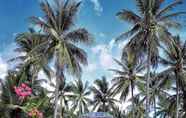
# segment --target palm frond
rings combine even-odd
[[[123,9],[123,10],[119,12],[116,14],[121,20],[125,20],[133,24],[136,24],[140,22],[141,21],[141,17],[134,13],[134,12],[127,10]]]
[[[84,65],[88,65],[87,54],[84,50],[74,45],[68,44],[68,48],[69,48],[72,54],[76,60],[78,62]]]
[[[144,14],[145,10],[145,4],[143,0],[135,0],[139,10],[141,14]]]
[[[133,35],[139,30],[140,26],[141,25],[137,24],[133,27],[132,26],[132,30],[131,28],[130,30],[119,35],[120,36],[116,38],[115,41],[118,42],[122,40],[128,39],[127,38],[132,36]]]
[[[170,19],[172,19],[182,15],[186,15],[186,12],[175,12],[177,13],[173,13],[160,17],[159,19],[160,21]]]
[[[177,22],[179,21],[175,21],[167,19],[166,20],[162,20],[162,26],[163,24],[166,28],[170,28],[181,29],[182,27],[181,23]]]
[[[167,12],[171,10],[175,7],[180,4],[182,4],[182,0],[175,0],[174,2],[168,5],[162,9],[158,12],[156,17],[158,17],[162,16],[167,13]]]
[[[56,19],[54,11],[51,6],[48,2],[49,1],[44,1],[46,2],[41,2],[40,5],[41,9],[42,9],[46,16],[45,18],[47,18],[47,23],[48,21],[51,26],[52,27],[56,29],[57,29],[57,26]]]
[[[116,59],[114,59],[115,62],[125,70],[128,70],[128,67],[118,60]]]
[[[65,39],[76,43],[82,43],[91,44],[93,42],[93,38],[92,37],[86,29],[82,28],[78,29],[77,29],[73,31],[68,33],[65,37]]]

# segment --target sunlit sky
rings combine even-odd
[[[115,15],[119,11],[124,8],[132,10],[137,11],[134,0],[82,0],[82,4],[77,17],[76,27],[84,27],[88,29],[93,35],[95,39],[95,43],[91,47],[87,47],[84,49],[88,52],[88,57],[89,65],[83,69],[84,71],[82,77],[82,79],[92,82],[94,80],[104,75],[111,80],[112,74],[107,70],[111,68],[116,68],[116,64],[114,63],[112,58],[120,58],[120,51],[122,47],[122,44],[113,44],[114,38],[118,36],[121,32],[126,31],[130,28],[130,24],[119,20]],[[28,18],[31,16],[43,16],[43,15],[39,7],[39,0],[0,0],[0,42],[1,40],[0,47],[0,78],[3,78],[6,74],[7,70],[10,66],[10,63],[7,63],[7,60],[11,58],[17,55],[12,51],[17,47],[14,41],[16,34],[27,31],[29,24]],[[186,29],[184,28],[179,31],[174,31],[174,35],[175,34],[179,33],[183,39],[186,39]],[[186,11],[186,0],[183,0],[185,3],[177,8],[176,10]],[[174,0],[167,0],[166,4],[170,2]]]

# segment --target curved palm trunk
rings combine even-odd
[[[134,104],[134,96],[133,89],[134,89],[133,85],[133,81],[131,81],[131,89],[132,101],[132,118],[135,118],[135,112],[134,107],[135,109]]]

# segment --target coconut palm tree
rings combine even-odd
[[[57,117],[58,116],[62,116],[66,117],[68,111],[69,113],[70,109],[69,105],[70,95],[71,97],[70,93],[72,92],[72,88],[71,85],[68,84],[64,78],[64,82],[63,80],[59,87],[59,94],[58,98],[60,102],[60,106],[61,105],[58,110],[59,111],[60,111],[60,114],[58,113]],[[52,82],[52,78],[48,83],[51,88],[52,86],[52,89],[48,89],[47,91],[49,95],[50,94],[51,95],[50,99],[53,100],[55,100],[55,89],[57,85],[57,83],[53,81]]]
[[[179,92],[181,88],[182,92],[186,91],[184,86],[186,85],[185,78],[185,72],[186,60],[185,58],[186,54],[185,49],[186,51],[186,40],[185,43],[182,43],[182,42],[179,37],[180,36],[175,36],[177,37],[174,37],[175,44],[174,47],[167,49],[164,50],[165,53],[165,57],[160,57],[160,63],[168,67],[163,73],[167,75],[170,74],[175,77],[174,78],[176,83],[176,96],[177,94],[176,100],[177,110],[176,115],[178,118],[179,112],[179,105],[180,100],[179,96],[180,92]]]
[[[127,118],[126,113],[125,115],[125,111],[122,110],[117,106],[116,105],[110,113],[114,118]]]
[[[112,80],[113,84],[113,86],[112,84],[114,90],[113,91],[114,95],[119,94],[120,94],[120,99],[121,101],[125,101],[127,96],[130,94],[130,91],[128,90],[131,90],[132,105],[134,110],[134,101],[133,103],[134,96],[134,92],[136,85],[140,79],[143,79],[142,72],[144,71],[145,67],[145,63],[141,60],[136,60],[139,58],[136,58],[133,54],[127,53],[125,53],[125,56],[123,53],[123,57],[121,61],[121,62],[115,59],[115,62],[121,67],[120,71],[119,69],[112,69],[110,70],[116,73],[116,77]],[[133,111],[132,118],[136,117]]]
[[[169,95],[168,93],[164,96],[159,98],[159,100],[157,110],[156,116],[162,118],[167,118],[171,117],[172,118],[176,118],[175,113],[176,115],[176,95]],[[181,113],[179,116],[181,117]]]
[[[16,57],[11,59],[10,61],[12,61],[18,63],[16,66],[16,69],[19,70],[24,68],[27,72],[28,76],[31,76],[28,79],[32,82],[36,79],[40,70],[44,70],[43,71],[47,76],[48,78],[52,78],[54,72],[52,70],[48,65],[48,64],[52,57],[52,53],[43,54],[44,48],[41,47],[41,50],[34,50],[41,46],[41,44],[46,44],[47,42],[47,37],[44,35],[37,32],[32,28],[29,28],[29,32],[26,32],[18,34],[16,38],[16,43],[18,47],[14,50],[20,54],[21,55],[16,56]]]
[[[157,117],[156,113],[157,115],[156,108],[157,110],[157,105],[160,97],[164,97],[167,96],[166,90],[167,91],[169,91],[171,87],[172,84],[171,83],[169,80],[170,78],[170,76],[166,75],[161,72],[159,73],[154,72],[150,74],[151,80],[149,88],[150,86],[150,94],[149,98],[151,102],[150,101],[150,105],[152,105],[154,112],[153,111],[154,115],[153,117],[155,118]],[[145,86],[146,82],[143,80],[142,80],[138,82],[137,85],[138,92],[137,96],[139,96],[144,100],[146,100],[146,95]]]
[[[72,95],[70,96],[72,103],[72,108],[76,111],[78,111],[78,116],[80,116],[85,113],[89,112],[89,108],[91,100],[90,97],[90,92],[88,88],[88,82],[85,83],[85,85],[81,79],[77,79],[76,81],[71,84],[72,91]]]
[[[108,112],[114,108],[116,102],[118,102],[114,97],[113,99],[112,92],[111,93],[112,89],[113,88],[109,87],[108,81],[107,83],[106,77],[103,76],[102,79],[98,79],[94,81],[94,85],[91,87],[91,91],[92,91],[94,97],[93,98],[92,105],[93,103],[93,111],[97,110],[96,111]]]
[[[159,50],[159,45],[164,44],[164,46],[169,46],[173,44],[174,43],[172,39],[171,33],[168,30],[168,28],[177,28],[181,26],[179,21],[174,19],[176,17],[185,14],[186,12],[171,12],[174,7],[182,3],[182,1],[181,0],[177,0],[173,2],[162,8],[162,3],[163,5],[164,1],[156,0],[136,0],[137,7],[139,11],[139,14],[136,14],[135,12],[128,10],[125,9],[117,13],[117,16],[121,19],[125,21],[127,21],[133,25],[131,29],[128,31],[123,33],[115,40],[125,39],[123,38],[129,39],[129,41],[126,45],[126,48],[132,49],[132,53],[133,52],[140,54],[140,55],[145,53],[147,56],[147,75],[146,80],[147,78],[146,89],[146,94],[147,98],[146,103],[146,117],[148,117],[148,113],[150,112],[149,99],[149,89],[150,77],[151,65],[155,66],[157,63],[158,56]]]
[[[141,100],[139,95],[136,95],[133,99],[133,104],[134,106],[129,105],[127,108],[128,109],[129,109],[126,116],[128,117],[126,118],[133,118],[133,113],[134,113],[136,118],[144,118],[145,116],[145,109],[143,104],[144,100],[144,99]]]
[[[70,109],[66,109],[64,114],[64,118],[78,118],[78,115],[74,113],[74,111]]]
[[[74,44],[81,43],[90,44],[90,42],[92,42],[91,38],[87,30],[83,28],[76,29],[74,28],[73,27],[75,23],[75,17],[80,6],[81,2],[77,2],[74,0],[55,0],[53,4],[52,5],[47,2],[49,1],[42,1],[40,5],[43,12],[44,12],[44,16],[43,18],[39,17],[31,17],[31,22],[35,25],[41,28],[41,32],[49,38],[46,39],[48,43],[41,44],[36,50],[40,49],[44,44],[44,54],[51,53],[52,53],[53,56],[55,60],[56,78],[55,102],[54,101],[55,106],[54,111],[54,118],[56,118],[58,109],[58,105],[59,89],[64,80],[64,74],[65,70],[71,74],[80,77],[82,69],[81,70],[81,65],[86,65],[87,63],[87,56],[84,50],[78,47]]]

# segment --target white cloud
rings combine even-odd
[[[97,69],[97,65],[93,63],[89,63],[88,66],[87,66],[85,71],[88,72],[93,72]]]
[[[89,1],[93,4],[94,8],[94,10],[95,10],[97,15],[100,16],[101,14],[102,11],[103,13],[103,7],[101,5],[99,0],[86,0]],[[86,1],[84,0],[76,0],[79,1]]]
[[[7,73],[8,68],[8,64],[1,58],[3,57],[0,57],[0,77],[1,79],[5,78],[5,77]]]
[[[113,60],[111,55],[108,50],[102,50],[102,51],[99,58],[101,66],[103,66],[103,67],[108,69],[109,68],[113,65]]]
[[[90,0],[94,5],[94,9],[98,14],[99,16],[102,11],[103,13],[103,8],[100,3],[99,0]]]
[[[93,53],[98,55],[98,59],[100,59],[98,61],[103,68],[109,68],[113,65],[113,61],[111,51],[107,46],[108,45],[97,45],[96,47],[92,48],[92,51]]]
[[[105,47],[106,49],[105,45],[100,45],[102,44],[98,45],[92,48],[92,52],[95,54],[99,53],[102,49],[103,51]]]

